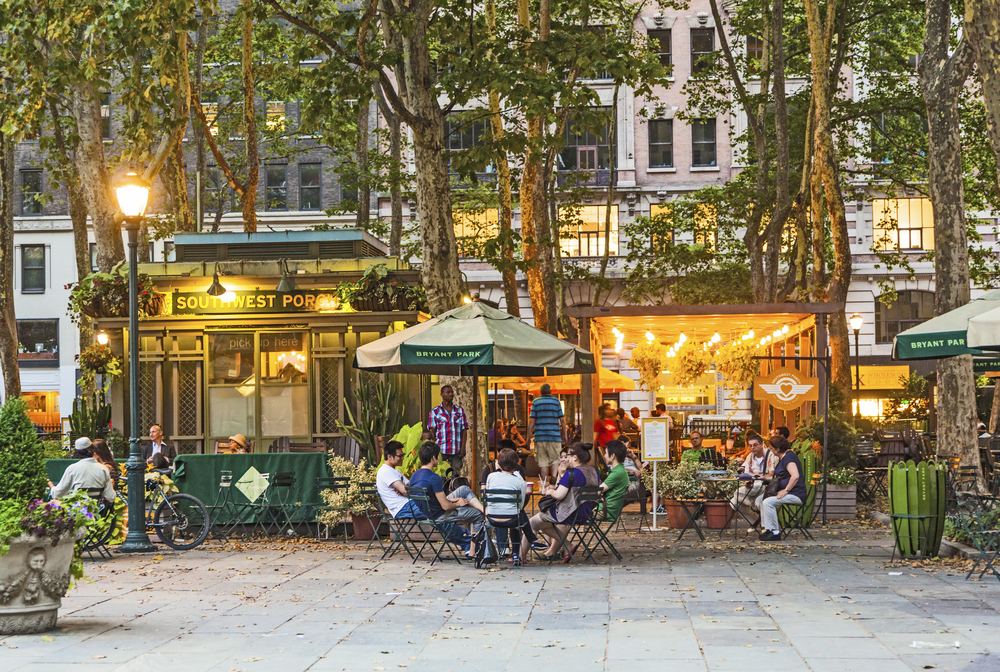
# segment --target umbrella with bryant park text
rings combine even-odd
[[[473,377],[473,389],[478,389],[478,376],[539,376],[590,373],[596,373],[595,359],[592,353],[527,324],[516,317],[480,302],[475,301],[419,324],[359,347],[355,353],[354,368],[385,373],[429,374]],[[477,404],[472,404],[472,436],[477,437]],[[472,450],[471,474],[476,474],[475,454]]]
[[[904,331],[894,338],[893,358],[899,360],[939,359],[967,354],[981,356],[983,349],[1000,349],[1000,290],[994,290],[960,307]]]

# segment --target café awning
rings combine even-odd
[[[1000,350],[1000,312],[990,318],[991,313],[1000,311],[1000,290],[993,290],[965,305],[906,330],[894,338],[893,358],[900,360],[936,359],[968,354],[974,355],[983,354],[980,349],[989,346]]]
[[[565,375],[561,376],[539,377],[501,377],[491,378],[489,382],[501,389],[535,391],[539,390],[542,384],[547,383],[551,386],[553,393],[562,393],[566,394],[579,392],[581,385],[581,377],[577,375]],[[610,393],[635,390],[635,381],[618,373],[599,366],[598,371],[599,383],[601,391]]]

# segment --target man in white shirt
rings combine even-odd
[[[58,484],[53,486],[50,481],[50,494],[53,499],[59,499],[74,491],[101,488],[103,499],[108,502],[113,502],[116,495],[108,469],[97,462],[93,455],[90,438],[82,437],[76,440],[73,456],[82,458],[67,468]]]
[[[410,481],[398,470],[404,459],[402,442],[397,441],[389,441],[384,448],[384,463],[378,468],[376,478],[376,488],[388,512],[393,518],[408,517],[420,518],[424,517],[415,503],[408,499],[406,488]]]
[[[765,449],[762,438],[755,434],[748,438],[748,446],[751,452],[747,456],[743,465],[743,473],[754,476],[761,476],[772,473],[777,463],[777,457],[769,450]],[[748,520],[753,520],[757,498],[762,493],[765,486],[764,481],[758,479],[743,481],[730,501],[732,507],[739,510]]]

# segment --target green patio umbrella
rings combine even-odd
[[[976,355],[985,354],[979,349],[984,347],[983,338],[972,339],[973,330],[970,323],[985,317],[992,312],[1000,310],[1000,290],[994,290],[965,305],[934,318],[901,333],[894,338],[893,358],[899,360],[937,359],[967,354]],[[992,333],[999,335],[989,344],[1000,349],[1000,312],[992,318],[993,332],[987,327],[980,331],[984,334]]]
[[[596,372],[594,357],[592,353],[527,324],[516,317],[480,302],[473,302],[358,348],[354,362],[355,368],[386,373],[432,374],[458,376],[538,376]]]
[[[354,368],[385,373],[430,374],[473,377],[473,388],[478,390],[478,376],[539,376],[581,373],[596,373],[595,359],[592,353],[527,324],[516,317],[480,302],[475,301],[419,324],[360,347],[355,351]],[[472,436],[477,437],[478,405],[474,403],[471,414]],[[471,475],[476,475],[475,449],[471,464]],[[478,485],[478,478],[472,477],[473,486]]]

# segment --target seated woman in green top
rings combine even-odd
[[[627,448],[623,442],[616,440],[610,440],[605,447],[605,457],[610,469],[605,481],[598,486],[605,495],[605,500],[598,513],[598,519],[613,522],[617,520],[621,512],[629,485],[629,478],[624,466],[627,452]]]

